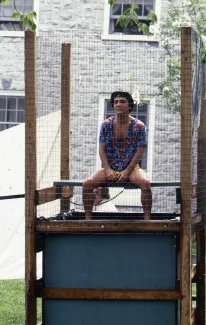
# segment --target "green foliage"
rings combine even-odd
[[[179,62],[174,58],[169,58],[167,64],[168,71],[167,75],[168,77],[164,80],[156,85],[158,90],[156,94],[154,95],[161,96],[165,99],[167,108],[171,111],[176,112],[180,111],[181,104],[180,95],[180,87],[181,71],[181,67],[180,62]]]
[[[200,54],[202,58],[202,61],[205,65],[206,63],[206,46],[203,46],[200,50]]]
[[[116,3],[116,0],[108,0],[108,4],[112,6]]]
[[[166,102],[167,107],[172,111],[180,111],[181,105],[180,80],[180,71],[181,67],[179,59],[174,59],[174,42],[180,41],[181,27],[184,26],[192,27],[196,31],[198,35],[202,36],[206,36],[206,11],[201,8],[202,0],[181,0],[177,1],[169,0],[170,4],[166,17],[160,28],[159,38],[161,45],[165,51],[165,55],[167,58],[166,66],[167,70],[167,77],[161,82],[157,84],[157,91],[155,95],[161,96]],[[203,63],[206,63],[206,46],[203,46],[200,50],[200,54]]]
[[[18,10],[17,11],[15,0],[0,0],[0,3],[6,4],[10,2],[8,1],[12,1],[14,2],[14,6],[15,10],[12,15],[11,18],[17,20],[18,18],[23,29],[28,29],[31,31],[35,32],[37,27],[36,21],[37,17],[36,12],[34,11],[27,13],[22,12]]]

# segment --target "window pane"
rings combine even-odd
[[[6,98],[0,98],[0,110],[5,110],[6,108]]]
[[[7,113],[7,121],[10,122],[16,122],[16,111],[8,110]]]
[[[0,131],[2,131],[8,128],[7,125],[8,124],[0,124]]]
[[[10,110],[16,110],[16,98],[14,98],[10,97],[9,99],[8,97],[7,109]]]
[[[21,0],[22,3],[26,6],[34,7],[33,6],[33,0],[23,0],[25,1]]]
[[[15,1],[16,5],[16,6],[20,6],[24,5],[24,0],[17,0]]]
[[[24,122],[24,111],[18,111],[17,114],[17,122]]]
[[[4,110],[0,110],[0,122],[5,122],[5,117],[6,113],[5,115],[6,111]]]
[[[24,110],[24,98],[18,98],[18,105],[17,109],[20,110]]]
[[[28,13],[28,12],[32,11],[32,6],[24,6],[23,9],[23,11]]]
[[[124,4],[123,7],[123,13],[129,8],[131,8],[131,5],[127,4]]]
[[[150,13],[149,12],[153,10],[153,6],[151,5],[145,5],[144,7],[144,11],[143,15],[146,16]]]
[[[11,128],[18,125],[19,124],[7,124],[7,128]]]
[[[114,27],[113,32],[122,32],[123,30],[123,29],[119,23],[117,24],[116,25],[117,19],[114,19],[113,22]]]
[[[142,16],[142,5],[140,4],[138,4],[138,8],[136,9],[135,10],[136,13],[140,16]]]
[[[115,4],[112,8],[112,15],[121,15],[122,13],[122,5],[120,4]]]
[[[11,17],[11,16],[13,12],[13,7],[12,6],[4,5],[3,10],[3,17]]]

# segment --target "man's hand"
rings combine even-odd
[[[106,168],[108,169],[105,169],[105,173],[108,180],[108,181],[115,182],[117,181],[119,175],[117,175],[115,171],[110,168]]]
[[[127,169],[124,170],[118,173],[118,179],[117,181],[118,183],[127,182],[129,178],[130,173],[129,172]]]

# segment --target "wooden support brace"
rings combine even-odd
[[[181,299],[180,291],[172,290],[160,290],[128,289],[88,289],[50,288],[43,288],[40,293],[40,297],[47,299],[67,299],[102,300],[177,300]]]

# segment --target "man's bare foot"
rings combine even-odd
[[[86,214],[85,216],[85,220],[91,220],[93,218],[89,215],[87,216]]]
[[[150,220],[150,216],[144,216],[144,220]]]

